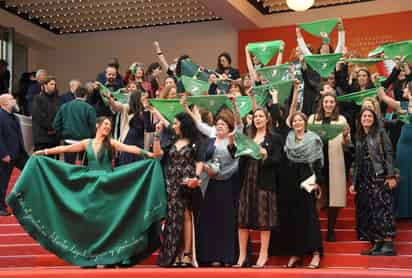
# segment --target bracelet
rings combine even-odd
[[[141,149],[140,152],[142,156],[147,156],[148,153],[149,152],[144,149]]]
[[[163,55],[163,53],[162,52],[158,52],[157,55],[158,56]]]
[[[48,149],[44,149],[43,152],[44,150],[44,155],[46,155],[47,157],[48,153]]]

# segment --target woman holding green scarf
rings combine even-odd
[[[113,169],[112,160],[114,151],[127,152],[148,157],[157,157],[160,153],[160,142],[155,143],[155,153],[149,153],[135,146],[126,145],[111,139],[112,123],[107,117],[99,117],[97,121],[95,139],[86,139],[76,144],[36,151],[26,165],[7,201],[20,223],[30,235],[45,248],[71,264],[87,267],[95,267],[99,265],[129,265],[150,254],[160,246],[160,222],[166,211],[166,195],[161,166],[157,160],[144,160]],[[54,155],[67,152],[87,152],[88,166],[72,165],[37,155]]]
[[[312,255],[312,259],[308,267],[313,269],[319,268],[321,255],[323,251],[321,229],[316,207],[316,199],[320,194],[320,187],[323,183],[323,168],[324,158],[322,149],[323,143],[317,134],[306,130],[307,122],[307,118],[305,114],[301,112],[294,112],[289,119],[289,124],[293,129],[288,134],[284,148],[285,155],[279,171],[280,186],[278,191],[279,197],[279,211],[280,231],[272,234],[270,253],[272,255],[291,256],[285,268],[295,268],[298,264],[303,265],[303,255]]]

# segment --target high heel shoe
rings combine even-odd
[[[245,268],[247,266],[246,261],[246,259],[241,263],[240,264],[238,263],[234,265],[232,265],[232,268]]]
[[[298,258],[291,262],[292,263],[288,262],[289,263],[284,266],[284,268],[295,268],[299,266],[303,266],[303,257],[298,257]]]
[[[192,258],[192,254],[190,253],[184,253],[184,255],[181,261],[181,262],[180,266],[183,267],[192,267],[193,265]]]
[[[321,259],[319,254],[314,254],[314,255],[311,262],[310,263],[306,268],[311,269],[319,269],[320,267],[320,265]],[[318,256],[319,259],[318,259],[317,263],[313,263],[313,262],[315,256]]]
[[[172,267],[180,267],[181,265],[181,260],[180,256],[176,256],[174,263],[173,261]]]
[[[252,268],[264,268],[266,265],[268,261],[268,259],[266,259],[263,264],[258,264],[252,265]]]

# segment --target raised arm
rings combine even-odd
[[[343,25],[343,22],[341,18],[339,19],[338,28],[338,40],[337,45],[335,51],[335,53],[343,53],[343,51],[345,47],[345,33]]]
[[[169,65],[163,53],[160,48],[159,42],[158,41],[154,41],[154,43],[153,43],[156,54],[162,67],[164,71],[167,71],[169,69]]]
[[[146,156],[150,158],[155,158],[156,156],[152,153],[133,145],[127,145],[113,139],[112,138],[111,143],[112,147],[117,151],[120,152],[124,152],[133,154],[138,155]]]
[[[253,85],[257,79],[256,72],[253,64],[252,59],[248,50],[245,47],[245,50],[246,62],[249,73],[252,83]]]
[[[228,97],[231,102],[233,108],[233,112],[235,120],[235,126],[242,126],[242,121],[241,119],[239,110],[237,106],[235,97],[232,95],[228,95]]]
[[[296,27],[296,31],[297,41],[298,46],[303,54],[306,55],[310,55],[312,54],[310,50],[308,48],[305,42],[301,33],[301,31],[299,27]]]
[[[283,58],[283,54],[284,46],[282,46],[279,51],[276,62],[276,65],[278,65],[282,64]]]
[[[400,102],[395,100],[387,95],[386,94],[384,89],[385,88],[381,86],[378,90],[378,94],[377,94],[379,99],[385,103],[390,107],[396,110],[401,110],[401,107]]]
[[[300,82],[296,79],[295,80],[293,90],[292,102],[291,103],[288,116],[286,122],[289,127],[290,122],[290,118],[294,112],[295,113],[297,110],[298,94],[298,90]]]

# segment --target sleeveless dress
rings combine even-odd
[[[166,206],[166,198],[163,175],[159,160],[145,160],[113,169],[107,153],[94,153],[90,139],[87,151],[89,166],[78,166],[68,164],[45,157],[32,156],[26,165],[7,201],[19,222],[29,234],[45,248],[71,264],[82,266],[91,266],[124,263],[132,264],[149,255],[160,246],[160,220],[165,216]]]

